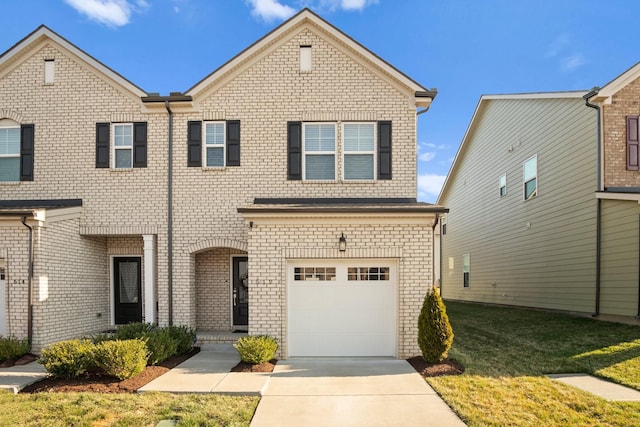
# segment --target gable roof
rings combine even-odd
[[[239,67],[248,63],[253,63],[258,55],[263,53],[293,30],[307,26],[311,26],[321,30],[346,47],[372,64],[388,77],[413,91],[416,98],[416,106],[427,106],[436,95],[438,90],[433,89],[429,90],[422,86],[349,36],[307,8],[305,8],[228,61],[185,92],[185,94],[195,97],[204,92],[213,84]]]
[[[589,97],[590,102],[597,102],[607,104],[611,104],[612,96],[632,82],[639,78],[640,78],[640,62],[638,62],[598,90],[596,94],[590,98]]]
[[[582,98],[588,91],[567,91],[565,92],[545,92],[531,93],[482,95],[479,100],[463,138],[448,173],[437,200],[436,204],[440,205],[448,189],[449,184],[452,180],[458,169],[458,164],[466,151],[477,125],[476,119],[481,116],[489,101],[496,100],[522,100],[545,99]]]
[[[0,73],[6,68],[19,62],[33,48],[48,41],[52,41],[75,56],[89,66],[110,79],[127,91],[138,97],[147,96],[146,92],[119,74],[73,44],[61,36],[44,25],[40,25],[39,27],[0,55]]]

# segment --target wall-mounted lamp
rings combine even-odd
[[[341,252],[345,252],[346,250],[346,239],[343,232],[342,234],[341,232],[341,236],[339,239],[339,251]]]

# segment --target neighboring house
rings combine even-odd
[[[640,153],[639,148],[640,84],[640,62],[632,67],[600,89],[596,88],[585,97],[598,112],[599,137],[598,190],[596,194],[600,219],[601,241],[599,248],[599,258],[600,270],[598,308],[600,312],[640,318]]]
[[[592,314],[596,308],[596,250],[597,244],[596,159],[597,143],[596,116],[594,110],[586,106],[583,97],[587,91],[481,96],[437,202],[445,205],[451,210],[441,222],[441,288],[444,299],[543,308]],[[612,300],[602,313],[636,315],[621,304]]]
[[[246,330],[251,334],[270,334],[280,341],[279,356],[393,356],[402,358],[417,354],[417,319],[425,293],[432,287],[433,228],[445,208],[417,202],[416,112],[429,106],[437,92],[427,90],[306,8],[185,92],[162,96],[145,92],[47,28],[41,27],[0,56],[0,274],[4,303],[0,308],[0,333],[31,337],[36,351],[51,342],[95,332],[133,321],[188,325],[200,332]]]

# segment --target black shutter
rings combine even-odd
[[[639,171],[640,163],[639,155],[640,157],[639,142],[639,120],[638,116],[626,116],[626,134],[627,156],[627,170]]]
[[[302,172],[301,168],[302,164],[302,122],[288,122],[287,125],[288,163],[288,180],[302,180]]]
[[[388,180],[392,179],[392,121],[380,121],[378,124],[378,180]]]
[[[188,124],[188,167],[200,167],[202,164],[201,156],[202,157],[202,121],[189,121]]]
[[[34,124],[26,124],[21,126],[20,147],[20,181],[34,181]]]
[[[96,168],[109,168],[110,138],[110,123],[96,123]]]
[[[133,168],[142,168],[147,167],[147,122],[137,122],[133,124]]]
[[[226,122],[227,128],[226,137],[227,153],[226,166],[240,166],[240,120],[231,120]]]

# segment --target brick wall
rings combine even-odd
[[[249,286],[250,290],[249,313],[251,334],[267,334],[277,337],[280,344],[279,356],[283,358],[287,351],[287,330],[286,260],[297,258],[324,259],[339,258],[393,258],[398,260],[398,358],[406,358],[420,353],[417,343],[417,321],[425,294],[432,286],[431,256],[432,228],[425,225],[395,224],[340,225],[322,224],[261,224],[257,222],[251,230],[249,242]],[[341,254],[337,248],[337,237],[343,233],[348,236],[348,250]]]
[[[603,120],[602,124],[604,139],[604,187],[640,187],[640,172],[626,170],[626,115],[640,115],[640,79],[636,79],[613,96],[611,105],[603,105]]]

